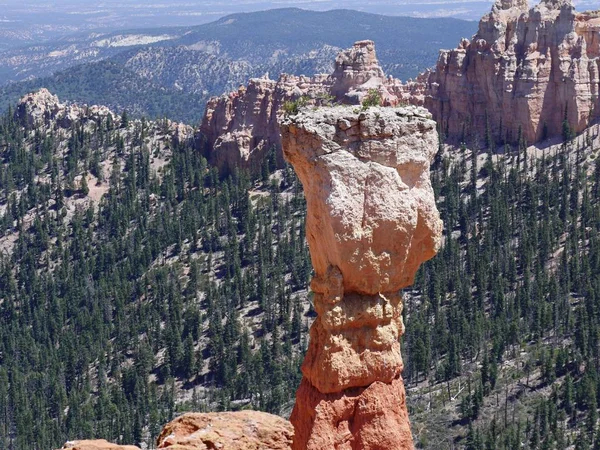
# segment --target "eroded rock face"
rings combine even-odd
[[[376,56],[374,41],[357,41],[352,48],[340,52],[336,58],[334,71],[330,78],[332,84],[330,90],[332,96],[347,103],[359,103],[361,95],[371,86],[377,88],[385,83],[385,76]]]
[[[42,129],[50,130],[61,129],[69,129],[76,123],[94,123],[100,126],[106,126],[109,116],[115,128],[121,126],[121,117],[111,111],[108,107],[99,105],[85,105],[61,103],[57,96],[43,88],[35,92],[30,93],[21,98],[14,113],[16,120],[28,131]],[[194,129],[190,126],[165,119],[161,124],[161,131],[170,138],[174,145],[193,139]]]
[[[31,93],[23,97],[19,102],[15,111],[15,116],[20,123],[25,127],[29,129],[44,127],[56,126],[62,128],[70,128],[74,122],[83,118],[94,120],[106,119],[107,116],[112,114],[109,108],[104,106],[82,106],[74,104],[67,105],[60,102],[58,97],[54,95],[44,88],[38,91]],[[113,119],[118,119],[113,114]]]
[[[14,115],[20,120],[21,124],[30,128],[41,126],[46,122],[60,110],[62,106],[60,104],[57,96],[51,94],[45,87],[36,93],[32,93],[22,98],[19,102]]]
[[[266,78],[252,79],[247,86],[227,95],[211,99],[208,103],[200,130],[203,148],[210,161],[224,172],[240,167],[252,170],[258,169],[267,151],[274,147],[281,164],[283,160],[281,150],[281,140],[278,124],[284,103],[304,97],[312,104],[322,105],[332,101],[350,104],[360,104],[369,89],[375,89],[379,91],[385,104],[391,105],[396,104],[398,98],[392,92],[399,89],[401,85],[398,80],[385,77],[377,59],[374,42],[370,41],[359,41],[350,49],[343,51],[337,56],[333,75],[317,75],[313,77],[283,75],[276,81]]]
[[[267,150],[274,146],[281,162],[281,140],[275,124],[284,102],[306,96],[318,103],[325,95],[340,103],[359,104],[369,89],[379,90],[385,106],[403,103],[427,107],[446,136],[456,141],[477,138],[481,143],[488,134],[499,142],[517,142],[520,127],[523,137],[531,144],[543,138],[561,134],[564,113],[575,132],[582,131],[600,111],[600,12],[576,13],[571,0],[545,0],[530,9],[527,0],[497,0],[490,13],[481,18],[478,32],[471,40],[463,39],[456,49],[441,51],[436,67],[411,80],[405,82],[385,76],[377,60],[374,43],[370,41],[360,41],[337,56],[335,70],[330,76],[298,77],[283,75],[279,80],[255,79],[235,93],[209,101],[201,128],[206,154],[223,172],[238,167],[255,169],[263,159]]]
[[[423,102],[450,138],[467,139],[469,134],[482,140],[489,130],[495,140],[516,142],[520,129],[528,142],[533,143],[543,138],[561,134],[563,120],[566,114],[570,124],[577,133],[587,127],[598,108],[600,35],[600,15],[596,13],[576,14],[571,0],[544,0],[529,10],[526,0],[497,0],[490,13],[481,19],[478,32],[470,41],[465,38],[455,50],[441,51],[435,70],[429,73],[426,82],[416,91],[425,92],[425,96],[408,94],[405,98],[414,103]]]
[[[283,160],[280,148],[278,121],[284,102],[306,96],[313,98],[326,95],[327,87],[326,76],[301,77],[282,75],[277,82],[266,78],[252,79],[246,87],[240,87],[238,91],[225,96],[212,98],[207,105],[201,128],[201,138],[204,151],[211,163],[224,172],[230,171],[236,168],[243,168],[258,171],[266,153],[273,147],[280,149],[277,152],[280,164]]]
[[[110,443],[105,440],[84,440],[82,441],[74,441],[68,442],[63,446],[61,450],[126,450],[140,450],[140,448],[135,446],[127,445],[119,445]]]
[[[397,377],[391,383],[375,382],[365,388],[353,388],[331,394],[323,394],[308,381],[303,379],[297,393],[297,401],[291,419],[294,424],[296,434],[293,450],[310,449],[360,450],[364,449],[375,450],[413,450],[412,439],[406,403],[404,385],[401,377]]]
[[[241,450],[289,450],[291,446],[293,437],[293,429],[289,422],[277,416],[265,413],[253,411],[241,411],[239,412],[211,413],[189,413],[181,416],[165,426],[157,440],[157,448],[175,450],[210,450],[214,449]]]
[[[296,433],[293,449],[394,449],[412,448],[401,375],[403,366],[400,351],[399,338],[403,333],[401,289],[410,285],[420,264],[434,256],[440,244],[442,227],[429,177],[429,165],[437,149],[437,133],[430,114],[422,108],[370,108],[365,111],[352,107],[306,109],[299,114],[285,119],[281,127],[284,156],[293,166],[303,185],[307,203],[307,235],[315,276],[311,284],[317,317],[310,331],[310,344],[302,367],[303,377],[292,419]]]

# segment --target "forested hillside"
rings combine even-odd
[[[0,111],[5,111],[24,95],[42,88],[46,88],[63,98],[77,103],[109,105],[116,110],[127,109],[130,115],[137,117],[167,118],[193,124],[198,123],[202,119],[204,105],[208,98],[207,94],[181,91],[177,89],[165,87],[149,78],[142,76],[118,63],[108,60],[94,63],[80,65],[54,74],[53,76],[10,84],[0,88]]]
[[[33,130],[24,128],[9,114],[2,118],[0,131],[2,146],[0,244],[0,447],[11,449],[51,449],[75,437],[100,436],[123,442],[151,442],[177,409],[224,409],[250,407],[281,413],[293,396],[299,377],[299,360],[306,342],[305,289],[310,271],[302,224],[304,207],[300,188],[288,169],[271,178],[274,160],[266,161],[263,180],[252,181],[243,173],[221,181],[190,142],[173,145],[162,122],[129,122],[127,116],[77,121],[66,131],[55,124]]]
[[[563,449],[575,444],[577,449],[600,448],[600,435],[597,425],[599,392],[600,246],[600,171],[598,125],[574,139],[568,123],[563,123],[564,143],[544,148],[527,147],[521,138],[519,147],[496,148],[488,134],[488,148],[480,150],[476,138],[469,147],[451,148],[439,154],[432,175],[444,223],[446,241],[439,255],[423,267],[408,301],[408,319],[405,345],[408,364],[405,373],[413,413],[414,431],[425,448],[452,448],[452,441],[469,450],[490,449]],[[455,430],[448,437],[447,428]]]
[[[305,207],[301,187],[289,167],[277,171],[273,154],[268,155],[256,180],[241,171],[222,180],[200,155],[193,141],[177,138],[169,121],[132,120],[127,114],[82,115],[68,124],[50,121],[34,124],[10,112],[0,119],[0,449],[53,449],[70,439],[100,437],[123,443],[152,443],[161,426],[181,411],[252,408],[288,415],[293,400],[312,316],[308,286],[311,270],[304,234]],[[600,175],[598,127],[574,139],[565,123],[565,142],[545,149],[480,146],[475,138],[459,149],[441,145],[431,174],[445,227],[445,244],[439,255],[421,269],[414,288],[406,292],[405,376],[415,442],[422,448],[514,449],[566,448],[570,444],[585,449],[598,444],[600,277]]]

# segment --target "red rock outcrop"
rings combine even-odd
[[[128,450],[140,450],[140,448],[135,446],[127,445],[119,445],[110,443],[105,440],[83,440],[81,441],[74,441],[68,442],[63,446],[61,450]]]
[[[157,440],[157,449],[182,450],[211,450],[215,449],[232,450],[289,450],[292,444],[293,430],[289,422],[277,416],[265,413],[253,411],[242,411],[238,412],[212,413],[192,413],[184,414],[165,426]]]
[[[239,167],[254,169],[261,163],[267,150],[274,147],[281,163],[281,142],[276,124],[284,102],[306,96],[321,105],[326,97],[342,103],[359,104],[368,89],[378,89],[386,106],[407,103],[426,107],[440,125],[446,136],[458,141],[475,135],[482,141],[488,132],[497,141],[516,142],[519,131],[530,144],[543,138],[561,134],[565,112],[573,131],[581,132],[600,111],[600,12],[576,13],[570,0],[544,0],[530,10],[526,0],[497,0],[490,13],[481,18],[478,32],[471,40],[463,39],[455,50],[441,50],[436,67],[405,83],[393,78],[386,78],[377,60],[373,42],[361,41],[338,55],[334,72],[330,76],[300,77],[282,75],[279,80],[255,79],[235,93],[212,99],[208,104],[201,128],[205,152],[211,162],[224,171]]]
[[[380,92],[385,104],[395,104],[397,99],[390,91],[397,90],[400,84],[397,80],[385,78],[376,56],[375,47],[373,41],[359,41],[350,49],[342,51],[337,57],[334,72],[330,75],[317,75],[313,77],[283,75],[276,81],[264,78],[250,80],[247,86],[227,95],[213,98],[208,102],[200,130],[202,146],[210,162],[218,167],[223,172],[239,167],[255,170],[259,168],[267,151],[274,147],[280,163],[283,163],[280,134],[278,124],[285,103],[305,97],[311,104],[324,105],[332,101],[351,104],[359,104],[369,89],[376,89]]]
[[[200,130],[203,149],[210,162],[224,172],[232,170],[237,167],[258,171],[266,153],[273,147],[280,147],[278,117],[285,102],[305,96],[325,95],[326,77],[321,76],[311,77],[301,77],[282,75],[277,82],[267,78],[251,79],[246,87],[240,87],[238,91],[225,96],[213,98],[208,102]],[[280,150],[278,156],[280,164],[283,160]]]
[[[187,413],[177,418],[165,426],[157,440],[157,449],[180,450],[286,450],[291,449],[294,432],[292,425],[286,419],[266,413],[254,411],[241,411],[239,412],[207,413]],[[59,450],[140,450],[139,446],[119,445],[110,443],[105,440],[69,441]]]
[[[463,140],[466,134],[473,134],[483,139],[488,130],[496,140],[515,142],[520,127],[529,144],[547,136],[560,135],[565,114],[571,127],[577,132],[586,128],[598,109],[600,53],[600,12],[576,14],[571,0],[545,0],[529,10],[526,0],[497,0],[490,13],[481,19],[477,33],[471,40],[463,39],[457,49],[441,51],[436,68],[418,81],[419,87],[409,84],[405,99],[413,103],[424,103],[448,136]]]
[[[399,339],[403,332],[401,289],[410,285],[420,264],[434,256],[440,244],[442,227],[429,177],[430,162],[437,149],[437,132],[430,114],[422,108],[372,108],[362,111],[354,107],[340,107],[307,109],[282,121],[281,130],[284,155],[293,166],[304,187],[308,210],[306,224],[311,257],[315,273],[311,285],[317,317],[310,330],[310,343],[302,368],[303,378],[291,418],[295,429],[294,450],[332,449],[375,450],[413,448],[405,402]]]

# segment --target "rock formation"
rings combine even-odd
[[[165,426],[157,440],[157,449],[182,450],[211,450],[215,449],[230,450],[289,450],[292,444],[293,434],[293,428],[288,421],[277,416],[266,413],[254,411],[241,411],[239,412],[207,413],[187,413],[177,418]],[[103,440],[68,441],[60,450],[141,450],[135,446],[113,444]]]
[[[327,98],[343,103],[358,104],[368,89],[378,89],[386,105],[405,103],[427,107],[446,135],[456,141],[476,136],[482,141],[488,135],[498,141],[516,142],[520,133],[530,143],[561,133],[564,115],[575,132],[582,131],[600,110],[600,12],[576,13],[570,0],[544,0],[530,10],[526,0],[497,0],[490,13],[482,17],[477,34],[471,40],[463,39],[456,49],[441,51],[436,67],[407,82],[385,77],[377,60],[373,42],[363,40],[337,56],[334,74],[311,77],[281,76],[278,81],[266,79],[252,79],[248,85],[229,95],[211,99],[201,126],[204,150],[209,159],[224,172],[236,167],[257,168],[270,148],[275,148],[281,163],[281,143],[276,121],[285,102],[306,96],[319,105]]]
[[[76,121],[84,116],[91,119],[105,119],[111,113],[110,109],[104,106],[98,106],[84,107],[73,104],[68,105],[60,103],[58,97],[47,90],[43,88],[38,91],[27,95],[20,99],[15,112],[15,116],[26,129],[31,129],[55,124],[61,128],[69,128]]]
[[[413,448],[405,401],[399,339],[403,332],[401,289],[411,285],[419,265],[434,256],[440,244],[442,227],[429,177],[429,165],[437,149],[437,132],[430,114],[422,108],[369,108],[365,112],[355,107],[339,107],[308,109],[283,120],[281,129],[284,154],[296,171],[303,185],[307,203],[307,236],[315,275],[311,283],[317,317],[310,330],[310,343],[302,368],[303,377],[291,419],[295,429],[294,450],[339,449],[383,450]]]
[[[61,450],[140,450],[139,447],[128,445],[119,445],[110,443],[105,440],[84,440],[82,441],[74,441],[68,442],[63,446]]]
[[[203,150],[210,162],[223,172],[230,171],[237,167],[258,170],[266,154],[273,146],[280,147],[278,116],[285,102],[305,95],[313,97],[325,94],[326,77],[301,77],[282,75],[277,82],[267,78],[251,79],[247,87],[240,87],[238,91],[225,96],[213,98],[208,102],[200,130]],[[279,150],[278,157],[282,163],[282,156]]]
[[[276,150],[279,162],[283,162],[278,121],[282,114],[282,108],[286,102],[306,98],[311,104],[324,105],[333,101],[358,105],[369,89],[377,89],[386,104],[395,104],[396,98],[389,92],[401,85],[397,80],[385,78],[376,56],[375,47],[373,41],[359,41],[350,49],[342,51],[337,57],[334,72],[330,75],[317,75],[313,77],[282,75],[276,82],[267,78],[251,79],[247,87],[240,87],[238,91],[224,96],[212,98],[208,103],[200,130],[201,134],[202,146],[210,162],[220,168],[223,173],[238,167],[257,170],[262,162],[267,151],[272,148]]]
[[[239,412],[213,413],[188,413],[176,419],[165,426],[157,440],[157,449],[188,450],[209,450],[213,449],[242,450],[290,450],[293,436],[293,429],[289,422],[277,416],[265,413],[253,411],[241,411]]]
[[[107,106],[70,104],[61,103],[58,97],[46,89],[43,88],[35,92],[30,93],[21,98],[14,113],[16,119],[27,131],[41,128],[52,129],[70,129],[76,122],[86,123],[106,123],[109,115],[116,126],[120,126],[120,116],[113,113]],[[160,131],[167,136],[175,145],[189,139],[193,139],[193,130],[191,126],[165,119],[160,126]]]
[[[571,127],[578,133],[587,127],[599,105],[598,101],[600,56],[600,12],[576,14],[571,0],[545,0],[529,10],[526,0],[497,0],[490,13],[481,19],[477,33],[471,40],[463,39],[457,49],[441,52],[435,70],[428,73],[415,94],[409,92],[404,98],[413,103],[423,102],[448,136],[465,140],[465,134],[475,134],[482,140],[488,132],[494,140],[516,142],[520,127],[522,134],[531,144],[547,136],[560,135],[565,114]]]

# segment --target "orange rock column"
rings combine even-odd
[[[435,255],[439,246],[442,228],[429,177],[429,165],[437,148],[437,132],[428,112],[419,108],[370,108],[363,112],[356,107],[334,107],[307,110],[283,120],[281,127],[284,155],[293,166],[303,185],[308,206],[307,234],[315,275],[311,283],[317,317],[310,331],[310,344],[302,367],[303,377],[291,419],[295,432],[293,450],[384,450],[413,448],[401,372],[403,368],[399,340],[403,333],[401,289],[410,285],[420,264]]]

